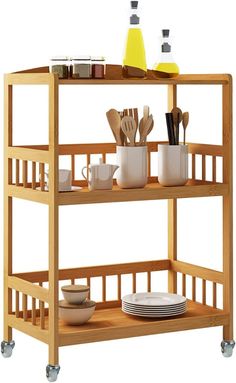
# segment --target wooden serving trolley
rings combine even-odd
[[[234,347],[233,334],[233,250],[232,211],[232,81],[231,76],[226,74],[204,75],[183,75],[170,79],[156,79],[150,70],[146,79],[123,79],[121,66],[107,65],[106,79],[58,79],[57,75],[49,73],[48,67],[34,69],[5,75],[5,190],[4,225],[5,229],[4,276],[4,339],[1,345],[2,356],[9,357],[15,344],[12,338],[12,328],[16,329],[47,344],[49,348],[49,363],[46,369],[48,381],[56,381],[59,371],[58,349],[62,346],[115,339],[223,325],[223,339],[221,346],[223,356],[231,356]],[[113,190],[89,192],[86,182],[75,178],[76,156],[86,156],[88,166],[92,154],[101,154],[105,162],[107,154],[116,153],[116,145],[111,143],[58,145],[58,98],[59,86],[81,84],[144,85],[166,85],[168,89],[168,106],[170,110],[177,104],[177,85],[222,85],[222,123],[223,145],[214,145],[189,143],[189,157],[191,157],[192,169],[187,186],[163,187],[158,183],[157,177],[151,176],[152,153],[158,152],[158,142],[148,142],[148,185],[142,189],[119,189],[115,184]],[[59,206],[65,205],[150,200],[168,199],[168,255],[166,259],[153,261],[67,269],[58,269],[58,222]],[[222,196],[223,204],[223,268],[222,272],[179,261],[177,257],[177,198],[209,197]],[[49,223],[49,270],[23,273],[13,273],[12,262],[12,198],[19,198],[48,205]],[[122,275],[132,274],[132,291],[136,292],[138,273],[146,273],[147,281],[147,291],[151,291],[152,280],[158,271],[164,270],[168,272],[168,291],[186,295],[186,278],[190,278],[192,285],[192,297],[188,301],[188,311],[181,316],[153,320],[128,316],[121,311]],[[13,146],[12,134],[13,96],[13,86],[27,84],[47,85],[49,90],[49,145]],[[102,302],[98,302],[95,313],[89,322],[81,326],[69,326],[58,319],[58,284],[63,280],[72,284],[85,277],[89,286],[94,277],[101,277]],[[58,166],[59,156],[71,156],[73,185],[83,187],[82,191],[58,192]],[[107,276],[116,276],[117,299],[112,301],[107,300],[106,287]],[[218,156],[223,159],[223,182],[216,182],[217,164]],[[196,155],[202,158],[202,173],[199,180],[196,176]],[[218,307],[218,284],[223,286],[223,310]],[[44,172],[46,163],[49,167],[49,191],[45,191]],[[212,180],[206,180],[207,156],[211,158]],[[207,283],[212,284],[212,302],[206,305]],[[201,302],[196,301],[199,286],[196,282],[196,278],[201,280]],[[182,291],[177,290],[177,281],[180,277],[182,281]],[[32,175],[28,171],[30,166]]]

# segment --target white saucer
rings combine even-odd
[[[80,190],[82,189],[82,187],[76,186],[71,186],[71,189],[69,190],[64,190],[60,191],[59,189],[59,192],[68,192]],[[41,187],[36,187],[36,191],[37,190],[41,191]],[[43,191],[48,191],[48,187],[46,186],[45,186],[45,190]]]

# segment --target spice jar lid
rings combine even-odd
[[[59,306],[60,308],[69,309],[85,309],[90,308],[96,306],[96,302],[91,300],[89,300],[85,301],[80,304],[71,304],[64,300],[60,300],[59,302]]]
[[[105,57],[103,56],[98,56],[97,57],[93,57],[92,56],[91,61],[105,61]]]
[[[69,57],[65,56],[55,56],[51,58],[51,61],[69,61],[70,60]]]
[[[61,289],[63,291],[73,293],[73,292],[77,293],[80,292],[84,292],[89,291],[90,287],[86,285],[65,285],[67,286],[62,286]]]
[[[73,56],[72,55],[71,60],[78,61],[89,61],[91,60],[91,56]]]

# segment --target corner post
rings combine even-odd
[[[12,328],[8,324],[8,316],[12,311],[12,290],[8,286],[8,276],[12,275],[12,197],[9,197],[8,192],[8,185],[12,183],[12,160],[8,158],[8,147],[12,145],[12,116],[13,112],[12,110],[13,106],[12,103],[13,99],[12,90],[12,84],[9,84],[7,77],[5,75],[4,92],[4,164],[5,162],[4,169],[4,341],[9,342],[12,340]]]
[[[177,260],[177,199],[169,199],[168,202],[168,257],[170,261]],[[177,106],[177,85],[168,85],[168,111],[171,111],[173,107]],[[169,269],[168,274],[168,291],[171,293],[177,293],[177,273]]]
[[[223,197],[223,271],[224,275],[223,298],[223,307],[226,312],[229,313],[230,317],[229,325],[223,327],[223,341],[229,341],[233,340],[233,163],[232,146],[233,142],[232,127],[232,79],[229,75],[228,83],[223,85],[222,93],[223,131],[223,145],[224,149],[223,166],[223,182],[228,184],[229,190],[228,194]]]
[[[58,267],[59,269],[58,240],[59,218],[58,193],[58,156],[59,152],[58,145],[58,80],[57,76],[50,74],[49,81],[49,365],[54,366],[58,365],[58,340],[59,336],[58,331],[58,282],[59,274]]]

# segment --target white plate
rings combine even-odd
[[[66,190],[60,191],[59,189],[59,192],[68,192],[80,190],[82,189],[82,187],[76,186],[71,186],[71,189],[70,190]],[[37,190],[41,191],[41,187],[36,187],[36,191]],[[45,185],[45,190],[43,191],[48,191],[48,187],[46,186]]]
[[[125,305],[122,305],[122,309],[123,308],[127,310],[139,312],[150,313],[169,313],[179,311],[186,310],[187,306],[179,308],[174,310],[173,309],[169,310],[170,309],[166,310],[155,310],[141,309],[131,308]]]
[[[178,315],[181,315],[185,313],[187,311],[185,310],[181,312],[165,314],[157,313],[148,314],[140,313],[135,313],[122,309],[123,312],[129,315],[137,316],[142,317],[153,318],[170,317]]]
[[[180,295],[167,293],[159,292],[150,292],[148,293],[139,293],[131,294],[127,295],[122,298],[122,301],[135,305],[144,306],[153,306],[157,307],[162,306],[167,306],[179,304],[186,302],[186,297],[184,297]]]
[[[167,310],[172,309],[174,310],[179,308],[184,307],[187,305],[187,302],[182,303],[180,304],[174,305],[162,306],[158,306],[138,305],[132,304],[122,301],[122,304],[126,305],[127,307],[140,309],[157,310]]]

